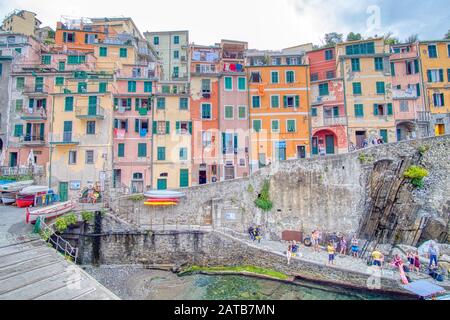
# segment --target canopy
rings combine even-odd
[[[425,298],[438,294],[440,294],[445,293],[445,289],[430,282],[426,280],[418,280],[407,285],[403,286],[404,289],[418,296]]]

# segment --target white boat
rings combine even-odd
[[[17,192],[7,193],[5,192],[1,194],[2,202],[5,204],[12,204],[16,202],[16,198]]]
[[[35,223],[38,217],[42,217],[46,219],[55,218],[60,216],[71,211],[75,208],[75,203],[72,201],[67,201],[69,202],[58,203],[47,207],[35,209],[31,209],[27,208],[26,217],[26,221],[29,225],[29,223]]]
[[[5,185],[1,185],[0,188],[0,192],[15,192],[20,191],[25,188],[30,186],[33,184],[33,180],[26,180],[28,181],[13,182]]]
[[[148,191],[144,193],[144,196],[149,198],[156,199],[177,199],[185,197],[186,195],[185,193],[181,192],[166,190],[151,190],[153,191]]]
[[[48,186],[30,186],[22,189],[19,193],[19,195],[25,196],[28,195],[34,195],[40,193],[47,192],[50,190]]]

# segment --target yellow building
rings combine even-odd
[[[390,54],[389,46],[385,45],[382,38],[359,41],[355,41],[337,44],[338,75],[344,79],[344,86],[346,111],[348,119],[348,134],[349,140],[356,148],[360,148],[372,140],[382,138],[387,144],[397,140],[392,98],[392,84],[389,58]]]
[[[51,123],[50,146],[50,164],[49,168],[50,186],[59,192],[61,200],[74,199],[78,198],[83,190],[96,184],[104,187],[110,180],[112,172],[112,156],[113,136],[112,132],[113,112],[113,101],[112,97],[113,83],[113,74],[99,73],[92,71],[75,71],[64,79],[64,85],[55,87],[53,98],[53,109]]]
[[[36,18],[36,14],[32,12],[24,10],[16,10],[9,14],[4,20],[1,29],[15,33],[18,33],[30,36],[35,36],[36,32],[39,28],[42,22]]]
[[[426,103],[431,113],[431,124],[437,136],[446,134],[450,134],[450,40],[441,40],[439,41],[432,41],[420,42],[420,56],[423,73],[423,80],[426,91],[425,97]]]
[[[191,142],[192,132],[192,125],[190,112],[189,93],[187,83],[177,82],[160,82],[157,91],[153,111],[152,138],[153,145],[152,156],[152,162],[153,188],[158,190],[185,188],[192,186],[192,146]]]

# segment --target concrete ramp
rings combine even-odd
[[[0,246],[0,300],[118,300],[119,298],[99,283],[79,267],[65,259],[65,257],[57,252],[46,243],[38,238],[33,238],[23,237]]]

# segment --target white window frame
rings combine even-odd
[[[438,59],[440,58],[439,53],[439,48],[438,44],[434,43],[431,43],[427,45],[428,59]],[[429,51],[429,47],[431,46],[435,46],[436,48],[436,57],[430,57]]]
[[[260,109],[262,108],[261,103],[261,96],[257,95],[252,95],[251,97],[252,109]],[[254,104],[254,97],[258,97],[259,99],[259,107],[255,107]]]
[[[270,80],[271,84],[280,84],[280,74],[278,70],[272,70],[270,73]],[[273,73],[277,73],[278,77],[278,82],[274,83],[276,82],[273,82],[273,78],[272,75]]]
[[[280,120],[278,119],[272,119],[271,122],[271,133],[280,133]],[[276,131],[273,130],[273,123],[276,122],[278,123],[278,130]]]
[[[237,84],[238,91],[243,92],[247,91],[247,81],[246,77],[238,77]],[[239,81],[240,79],[244,79],[245,83],[245,89],[241,90],[243,89],[239,89]]]
[[[86,150],[85,153],[85,164],[90,165],[95,165],[95,150]],[[92,152],[92,163],[88,162],[88,152]]]
[[[224,79],[224,91],[229,92],[233,91],[234,90],[233,77],[229,76],[225,76]],[[231,89],[227,89],[226,86],[226,79],[231,79]]]
[[[212,104],[210,103],[201,103],[201,119],[204,120],[211,120],[213,119],[212,108]],[[204,105],[208,105],[210,109],[210,118],[204,118],[203,115],[203,107]]]
[[[292,84],[296,83],[296,74],[295,70],[286,70],[285,73],[285,83],[288,84]],[[294,77],[294,81],[291,83],[287,82],[287,76],[288,72],[293,72]]]
[[[248,118],[248,109],[246,105],[238,105],[238,112],[237,116],[238,120],[247,120]],[[243,118],[240,117],[240,112],[239,112],[241,108],[244,108],[245,110],[245,117]]]
[[[255,121],[259,121],[260,123],[261,131],[258,133],[261,133],[263,129],[262,126],[262,119],[252,119],[251,125],[253,126],[251,128],[252,132],[257,133],[259,132],[255,131],[254,127],[255,127],[254,125]]]
[[[286,119],[286,133],[296,133],[298,132],[297,121],[296,119]],[[295,125],[295,131],[293,132],[289,132],[288,129],[288,122],[290,121],[294,121]]]
[[[68,165],[76,165],[77,163],[77,159],[78,153],[77,155],[77,150],[70,150],[68,154]],[[73,154],[75,154],[75,161],[73,162],[71,162],[71,154],[75,153]]]
[[[271,95],[270,98],[270,103],[271,109],[280,109],[281,105],[281,95],[279,94],[275,94],[277,95]],[[272,97],[274,97],[277,96],[278,98],[278,107],[274,107],[272,103],[273,101],[272,102]]]
[[[233,120],[235,119],[234,115],[235,113],[234,106],[232,105],[225,105],[224,108],[224,119],[227,120]],[[227,107],[231,107],[232,111],[232,117],[230,118],[229,119],[226,115],[226,111]]]

